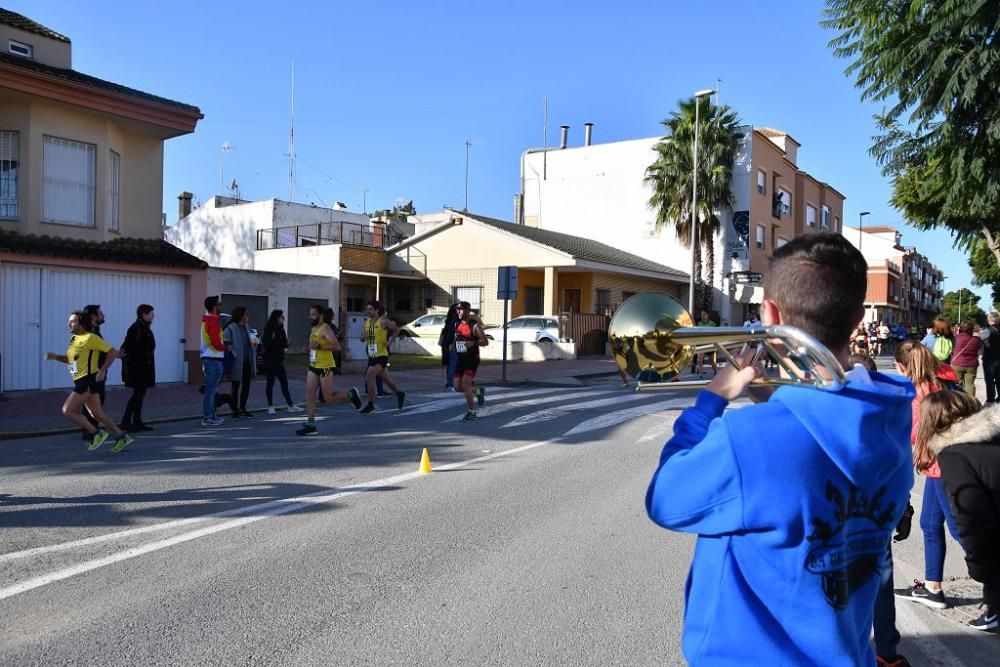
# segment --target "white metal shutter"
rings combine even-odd
[[[18,218],[18,185],[19,163],[19,133],[11,131],[0,131],[0,218]]]
[[[2,281],[2,340],[2,387],[4,391],[40,389],[41,370],[44,363],[42,358],[45,351],[65,351],[65,338],[61,349],[42,350],[40,337],[42,297],[40,287],[42,269],[38,267],[11,265],[4,265],[0,277]],[[46,363],[62,366],[53,361]]]
[[[96,153],[95,145],[45,135],[43,145],[43,221],[94,227],[95,221]]]

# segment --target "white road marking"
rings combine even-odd
[[[3,555],[3,559],[33,555],[104,541],[117,537],[136,534],[203,521],[208,519],[239,514],[252,514],[237,519],[201,528],[54,571],[0,589],[0,600],[110,565],[199,538],[319,504],[326,504],[338,499],[417,479],[424,477],[418,472],[411,472],[350,486],[332,493],[328,490],[291,498],[268,502],[234,510],[144,527],[72,542]],[[464,461],[436,466],[437,471],[452,470],[529,450],[560,441],[561,436],[507,450],[484,455]]]
[[[420,404],[396,413],[394,417],[405,417],[417,414],[423,414],[431,412],[454,408],[457,406],[465,406],[465,397],[458,393],[451,398]],[[501,396],[501,400],[531,396],[541,395],[561,391],[565,391],[565,388],[542,388],[536,389],[510,392],[506,393]],[[488,401],[492,393],[487,388],[487,399]]]
[[[616,425],[641,416],[674,408],[682,408],[690,405],[690,398],[678,398],[651,404],[644,405],[600,415],[580,423],[575,427],[567,432],[565,436],[576,435]]]
[[[630,393],[607,398],[551,408],[524,415],[504,425],[500,428],[511,428],[554,420],[573,412],[612,405],[620,405],[650,398],[649,394]]]
[[[667,438],[667,431],[662,424],[654,424],[639,438],[637,442],[643,443],[641,442],[658,441],[665,444]]]
[[[513,410],[526,407],[531,407],[537,405],[538,401],[533,398],[531,399],[500,403],[488,404],[482,408],[478,409],[477,414],[479,418],[487,417]],[[586,390],[588,391],[571,392],[547,398],[547,400],[556,401],[562,401],[603,394],[604,390]],[[445,420],[442,423],[461,421],[464,417],[464,413]],[[504,398],[511,398],[509,395]]]

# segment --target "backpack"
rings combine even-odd
[[[945,361],[950,358],[954,347],[953,342],[948,338],[944,336],[937,336],[935,340],[932,352],[936,359],[940,361]]]

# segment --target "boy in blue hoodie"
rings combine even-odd
[[[726,412],[727,403],[741,395],[759,371],[726,366],[677,420],[645,498],[650,519],[665,528],[699,535],[687,584],[683,653],[693,665],[759,664],[764,665],[874,665],[876,660],[869,642],[879,578],[891,535],[904,510],[913,480],[909,440],[913,387],[908,381],[854,368],[845,387],[836,393],[803,386],[781,386],[766,402]],[[823,342],[846,368],[851,331],[862,318],[868,266],[862,255],[839,234],[819,233],[800,236],[773,253],[760,315],[764,324],[796,326]]]

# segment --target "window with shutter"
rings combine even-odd
[[[43,143],[43,221],[47,222],[91,227],[95,226],[96,159],[96,146],[89,144],[45,135]]]
[[[120,169],[121,159],[119,154],[112,150],[109,153],[109,189],[108,212],[108,229],[114,231],[119,231],[120,173]]]
[[[0,218],[18,218],[19,157],[19,134],[15,131],[0,131]]]

